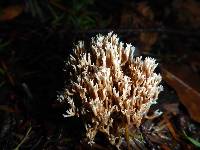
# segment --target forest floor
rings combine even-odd
[[[94,0],[85,0],[78,4],[74,1],[64,4],[62,1],[50,0],[48,2],[32,1],[22,3],[14,0],[10,0],[10,3],[2,3],[0,18],[0,149],[4,150],[15,149],[46,149],[50,150],[81,149],[116,149],[106,142],[100,134],[92,148],[82,140],[84,133],[84,126],[76,119],[66,119],[61,115],[67,110],[56,100],[59,92],[63,89],[65,77],[63,70],[65,61],[69,55],[75,43],[79,40],[90,41],[91,37],[99,33],[106,34],[111,30],[118,34],[121,40],[128,43],[132,43],[136,48],[136,56],[150,56],[155,58],[159,62],[158,72],[162,73],[164,90],[160,95],[158,100],[158,104],[152,107],[149,113],[159,108],[163,113],[160,117],[150,120],[144,120],[139,129],[137,129],[132,145],[133,149],[191,150],[200,148],[200,40],[200,11],[200,3],[194,0],[179,0],[171,1],[165,0],[161,2],[143,1],[135,2],[118,0],[114,2],[111,0],[95,2]],[[121,149],[126,149],[126,144],[123,145]]]

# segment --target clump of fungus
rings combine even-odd
[[[141,121],[147,114],[151,105],[156,103],[159,94],[163,88],[159,83],[161,82],[161,78],[160,74],[153,73],[158,64],[155,63],[155,59],[148,57],[143,60],[142,57],[136,57],[135,59],[133,55],[135,47],[130,44],[125,44],[119,41],[117,35],[111,32],[106,36],[98,35],[92,39],[91,45],[91,49],[85,49],[82,41],[79,42],[74,49],[72,54],[66,64],[66,68],[69,72],[70,76],[70,83],[66,87],[61,95],[58,96],[58,100],[68,102],[69,108],[64,116],[65,117],[71,117],[73,116],[82,117],[84,120],[86,131],[86,136],[88,143],[93,144],[95,137],[98,132],[103,132],[106,136],[110,143],[119,147],[123,138],[127,139],[126,131],[132,128],[139,127],[141,123]]]

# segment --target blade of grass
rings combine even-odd
[[[17,146],[14,150],[19,150],[19,149],[21,146],[27,139],[32,129],[32,127],[30,127],[27,132],[23,139],[22,140]]]
[[[193,144],[197,147],[199,147],[200,149],[200,142],[199,142],[196,140],[188,136],[185,132],[184,130],[183,133],[186,138],[187,139]]]

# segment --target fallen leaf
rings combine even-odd
[[[139,39],[139,40],[141,44],[141,48],[140,48],[141,50],[146,52],[150,50],[151,50],[151,48],[156,42],[158,37],[158,33],[152,32],[142,32],[141,34],[140,32]]]
[[[11,20],[18,16],[23,12],[24,8],[24,6],[22,5],[11,5],[13,6],[9,6],[3,9],[2,12],[0,16],[0,21],[6,21]]]
[[[199,110],[200,102],[200,79],[197,73],[196,75],[189,66],[185,65],[174,65],[176,64],[170,65],[169,64],[161,67],[164,80],[171,86],[175,89],[178,95],[180,100],[184,106],[185,106],[189,113],[192,119],[198,122],[200,122],[200,108]]]

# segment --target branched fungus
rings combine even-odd
[[[127,130],[139,127],[141,123],[141,121],[147,114],[151,105],[156,103],[159,94],[163,89],[159,83],[161,82],[161,78],[160,74],[156,74],[154,71],[158,64],[155,63],[155,59],[148,57],[143,60],[142,57],[138,57],[134,58],[134,53],[135,47],[130,44],[125,44],[119,41],[117,35],[111,32],[106,36],[98,35],[92,39],[90,49],[85,49],[83,42],[79,42],[74,49],[72,54],[66,64],[66,70],[69,71],[70,76],[69,81],[66,86],[62,94],[58,96],[58,100],[68,102],[69,108],[64,116],[65,117],[70,117],[75,116],[83,118],[84,120],[86,131],[86,138],[90,144],[94,144],[95,137],[98,132],[103,132],[106,136],[110,143],[119,147],[123,138],[128,139],[126,134]]]

